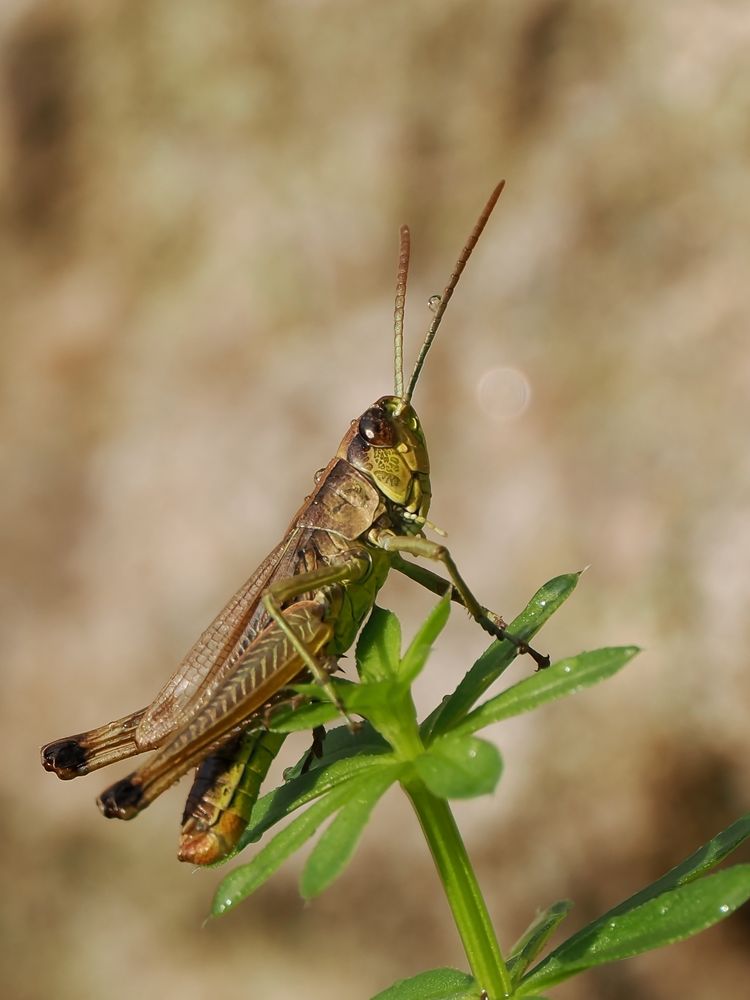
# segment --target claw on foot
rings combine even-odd
[[[526,653],[532,656],[537,665],[537,670],[545,669],[549,667],[551,662],[549,655],[540,653],[531,647],[527,646],[520,651]]]

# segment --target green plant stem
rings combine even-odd
[[[428,843],[450,906],[474,977],[492,1000],[510,996],[512,991],[511,980],[500,950],[488,912],[463,842],[451,811],[446,801],[433,796],[420,780],[413,779],[404,783],[404,788],[412,803]]]

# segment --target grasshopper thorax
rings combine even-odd
[[[419,420],[412,406],[397,396],[383,396],[367,409],[353,424],[341,444],[338,455],[367,477],[392,506],[396,515],[417,530],[421,528],[428,512],[431,495],[429,475],[429,461],[425,439]]]

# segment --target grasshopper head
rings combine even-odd
[[[354,424],[342,443],[338,454],[370,479],[380,492],[407,515],[407,520],[416,520],[416,531],[428,512],[431,495],[429,475],[429,460],[424,435],[418,418],[412,406],[397,396],[384,396],[367,409]]]
[[[428,457],[424,435],[418,418],[410,402],[426,357],[461,274],[484,228],[504,185],[502,180],[494,189],[460,255],[443,294],[431,298],[434,314],[421,347],[409,381],[405,387],[403,367],[403,333],[405,300],[410,254],[410,234],[407,226],[402,226],[400,232],[400,247],[394,315],[394,395],[383,396],[353,422],[338,451],[338,457],[344,459],[366,476],[395,508],[402,530],[413,533],[419,532],[425,523],[431,497]]]

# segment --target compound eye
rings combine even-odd
[[[358,433],[368,445],[378,447],[393,446],[396,442],[396,434],[393,424],[381,409],[373,407],[363,414],[359,422]]]

